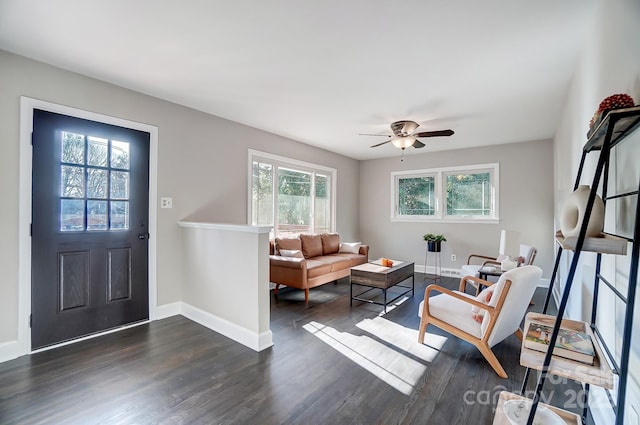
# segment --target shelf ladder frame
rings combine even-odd
[[[556,343],[561,321],[565,311],[570,291],[584,243],[586,231],[602,175],[602,198],[606,205],[606,201],[625,196],[637,196],[633,235],[632,239],[617,235],[633,243],[627,294],[626,298],[600,274],[603,253],[597,253],[593,299],[590,326],[603,347],[615,373],[619,375],[617,401],[614,405],[610,392],[607,389],[607,395],[612,405],[616,418],[615,425],[623,425],[632,331],[638,273],[640,248],[640,182],[638,182],[638,190],[607,197],[610,155],[612,147],[640,126],[640,108],[636,107],[607,116],[605,129],[601,124],[595,133],[605,131],[602,144],[592,143],[595,137],[586,144],[583,150],[574,186],[574,191],[579,187],[587,154],[599,150],[600,152],[586,208],[570,266],[549,344],[537,383],[531,410],[526,425],[532,425],[545,381],[548,373],[554,347]],[[619,365],[596,327],[598,294],[601,280],[616,297],[626,304],[622,343]],[[546,314],[557,275],[563,248],[559,245],[550,283],[542,312]],[[582,422],[586,424],[590,384],[586,383],[582,398],[583,404]],[[632,118],[631,124],[618,134],[613,133],[618,121],[626,118]],[[526,368],[521,390],[521,394],[525,394],[531,368]]]

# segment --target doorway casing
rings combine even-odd
[[[19,261],[18,316],[18,329],[16,353],[15,357],[31,353],[31,336],[29,319],[31,314],[31,240],[30,233],[32,209],[32,154],[31,137],[33,125],[33,110],[38,109],[148,132],[150,136],[149,167],[149,232],[151,236],[149,243],[148,275],[149,295],[149,321],[158,319],[157,304],[157,175],[158,151],[158,128],[154,126],[100,114],[27,97],[21,95],[20,104],[20,147],[19,180],[19,238],[18,257]],[[67,343],[73,343],[88,337],[83,337]]]

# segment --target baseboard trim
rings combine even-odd
[[[182,302],[174,302],[167,304],[161,305],[156,307],[154,317],[151,318],[151,320],[159,320],[178,315],[180,315],[182,310]]]
[[[23,350],[17,340],[13,340],[15,341],[11,341],[0,343],[0,363],[7,361],[12,360],[24,354]]]
[[[272,332],[269,330],[258,334],[215,315],[185,303],[182,303],[181,313],[183,316],[229,338],[258,352],[263,350],[273,345]]]
[[[546,278],[541,278],[537,286],[537,287],[548,288],[549,288],[550,284],[550,279]]]
[[[449,277],[460,278],[460,269],[448,268],[441,268],[441,276],[445,277]],[[435,271],[435,267],[431,266],[426,267],[423,265],[415,265],[414,268],[415,272],[433,274]],[[546,278],[541,278],[537,286],[543,288],[548,288],[550,285],[550,279]]]

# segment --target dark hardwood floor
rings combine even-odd
[[[510,377],[500,379],[474,347],[433,327],[428,328],[425,347],[417,344],[418,308],[426,286],[423,275],[416,274],[416,295],[383,315],[381,306],[354,302],[350,308],[348,278],[312,290],[309,303],[305,305],[303,291],[282,289],[277,297],[272,295],[271,323],[275,344],[272,348],[257,353],[183,317],[177,316],[17,359],[0,364],[0,424],[397,424],[491,424],[498,394],[502,390],[519,391],[524,370],[519,364],[519,341],[513,335],[493,348]],[[533,310],[542,309],[544,290],[537,289]],[[580,389],[570,382],[553,390],[559,396],[567,389]],[[443,285],[456,289],[458,279],[443,278]]]

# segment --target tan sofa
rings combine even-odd
[[[282,285],[305,290],[305,303],[309,297],[309,289],[344,277],[349,276],[351,267],[368,262],[369,246],[363,245],[341,243],[339,234],[301,234],[298,238],[284,239],[276,238],[270,245],[270,281],[276,285],[274,292],[277,294],[278,289]],[[357,250],[357,252],[344,252]]]

